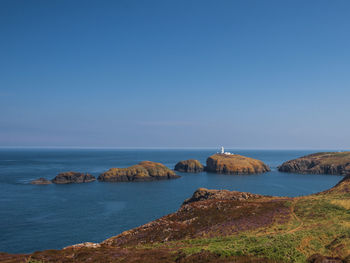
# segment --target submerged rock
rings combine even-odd
[[[251,174],[262,173],[270,171],[269,166],[259,160],[239,155],[235,154],[229,154],[231,155],[223,154],[214,154],[208,158],[206,162],[207,164],[206,171],[224,174]]]
[[[57,175],[52,181],[53,183],[57,184],[61,184],[80,183],[87,183],[92,182],[96,180],[96,178],[90,174],[86,173],[74,172],[65,172]]]
[[[41,178],[31,181],[31,184],[38,185],[45,185],[52,184],[52,183],[51,181],[44,178]]]
[[[130,181],[134,182],[145,181],[150,181],[166,179],[172,179],[181,177],[175,174],[176,173],[162,164],[154,162],[148,161],[143,161],[136,165],[126,168],[112,168],[98,177],[98,181],[109,182],[126,182]]]
[[[181,172],[195,173],[202,172],[204,171],[204,167],[198,160],[190,159],[189,160],[185,160],[178,162],[175,166],[174,170]]]
[[[334,174],[345,175],[350,174],[350,152],[323,152],[319,153],[312,154],[288,161],[282,164],[278,169],[280,172],[284,172],[310,174]]]

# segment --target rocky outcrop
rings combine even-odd
[[[292,160],[285,162],[277,169],[281,172],[297,173],[310,174],[334,174],[343,175],[350,174],[350,152],[324,152],[312,154]]]
[[[73,249],[90,248],[97,248],[101,247],[101,244],[99,243],[87,242],[83,242],[85,243],[81,243],[65,247],[62,249]]]
[[[92,182],[96,180],[96,178],[90,174],[86,173],[74,172],[65,172],[57,175],[52,181],[53,183],[57,184],[61,184],[80,183],[87,183]]]
[[[204,188],[198,188],[194,193],[191,198],[186,199],[183,204],[189,204],[189,203],[201,201],[206,200],[236,200],[241,201],[251,199],[255,199],[263,197],[262,195],[254,194],[246,192],[242,192],[225,190],[211,190]]]
[[[176,173],[162,164],[154,162],[148,161],[143,161],[136,165],[126,168],[112,168],[98,177],[98,181],[109,182],[130,182],[149,181],[178,178],[181,176],[176,175]]]
[[[31,181],[31,184],[38,185],[45,185],[52,184],[52,183],[51,181],[44,178],[41,178]]]
[[[251,174],[262,173],[270,171],[270,168],[266,164],[259,160],[235,154],[228,155],[224,154],[216,154],[209,157],[206,162],[207,166],[206,167],[206,171],[224,174]]]
[[[185,160],[178,162],[175,166],[174,170],[181,172],[196,173],[202,172],[204,171],[204,167],[198,160],[190,159],[189,160]]]

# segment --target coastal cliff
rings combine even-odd
[[[98,177],[98,180],[104,182],[129,182],[150,181],[166,179],[173,179],[181,177],[175,174],[176,173],[162,164],[154,162],[148,161],[143,161],[136,165],[126,168],[112,168]]]
[[[189,160],[185,160],[178,162],[175,166],[174,170],[181,172],[196,173],[202,172],[204,171],[204,167],[198,160],[190,159]]]
[[[345,175],[350,174],[350,152],[323,152],[319,153],[312,154],[288,161],[282,164],[278,169],[281,172],[297,173],[310,174],[324,174]]]
[[[225,174],[251,174],[262,173],[270,171],[270,168],[266,164],[259,160],[239,155],[235,154],[229,154],[231,155],[223,154],[214,154],[208,158],[206,162],[207,166],[206,167],[206,171],[211,172]]]

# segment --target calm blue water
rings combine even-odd
[[[206,158],[215,152],[215,150],[158,150],[64,149],[0,149],[0,251],[15,253],[25,253],[47,249],[59,249],[68,245],[89,241],[100,242],[125,230],[133,228],[177,210],[185,198],[190,197],[195,190],[200,187],[245,191],[269,195],[295,196],[309,194],[324,190],[336,184],[343,177],[326,175],[304,175],[279,173],[275,168],[283,162],[312,152],[310,151],[291,151],[235,150],[234,152],[251,157],[260,159],[270,165],[272,171],[266,174],[245,176],[233,176],[202,173],[198,174],[181,174],[181,179],[151,182],[127,183],[95,183],[64,185],[32,185],[28,183],[32,180],[41,177],[52,179],[57,173],[71,170],[91,173],[96,176],[112,167],[126,167],[144,160],[158,161],[171,168],[180,160],[193,158],[205,163]]]

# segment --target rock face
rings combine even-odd
[[[72,172],[65,172],[57,175],[52,181],[53,183],[57,184],[61,184],[80,183],[87,183],[92,182],[96,180],[96,178],[90,174],[86,173]]]
[[[270,171],[270,168],[266,164],[259,160],[239,155],[234,154],[230,155],[222,154],[216,154],[209,157],[206,162],[207,164],[206,171],[224,174],[251,174],[262,173]]]
[[[188,160],[186,160],[178,162],[175,167],[174,170],[181,172],[195,173],[202,172],[204,171],[204,167],[198,160],[190,159]]]
[[[263,197],[262,195],[254,194],[246,192],[231,191],[225,190],[211,190],[204,188],[198,188],[194,193],[191,198],[186,199],[183,203],[183,205],[195,202],[207,200],[237,200],[239,201],[251,199],[255,199]]]
[[[323,152],[309,155],[296,159],[288,161],[282,164],[278,169],[279,171],[284,172],[310,174],[336,174],[343,175],[350,174],[350,152]]]
[[[41,178],[31,181],[31,184],[38,185],[45,185],[52,184],[52,183],[51,181],[44,178]]]
[[[175,172],[163,165],[164,164],[148,161],[143,161],[136,165],[126,168],[112,168],[98,177],[98,181],[111,182],[126,182],[130,181],[134,182],[141,181],[150,181],[166,179],[172,179],[180,177]]]

